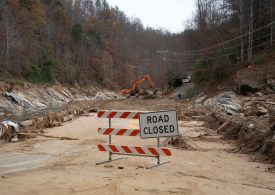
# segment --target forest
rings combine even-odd
[[[128,17],[117,7],[110,6],[106,0],[0,0],[0,80],[11,80],[27,81],[35,83],[60,83],[66,85],[72,85],[76,84],[83,86],[96,82],[103,86],[111,88],[128,87],[130,82],[145,74],[150,74],[158,85],[161,84],[166,85],[176,78],[181,78],[185,74],[192,72],[197,83],[217,81],[226,78],[239,66],[254,63],[255,59],[255,54],[261,51],[271,51],[273,43],[273,12],[274,5],[272,0],[194,0],[196,11],[188,21],[183,21],[186,29],[180,33],[171,33],[165,29],[155,29],[143,26],[141,19]]]

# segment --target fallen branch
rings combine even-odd
[[[79,140],[79,138],[75,138],[65,137],[61,137],[55,136],[47,135],[40,133],[18,133],[18,135],[22,135],[33,136],[40,136],[50,138],[54,138],[62,140]]]
[[[261,138],[257,138],[257,139],[247,142],[243,144],[236,148],[234,152],[236,153],[240,151],[240,149],[241,151],[243,147],[248,145],[252,143],[254,143],[260,140],[261,140]]]
[[[252,101],[255,103],[268,104],[275,105],[275,102],[263,101]]]
[[[240,149],[245,146],[258,141],[262,139],[260,138],[258,138],[256,139],[245,143],[238,147],[240,147]]]
[[[218,132],[222,130],[229,124],[231,120],[229,120],[225,122],[215,131]]]

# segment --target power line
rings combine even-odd
[[[241,46],[240,42],[239,44],[238,44],[228,47],[225,48],[212,51],[208,51],[195,54],[181,54],[176,52],[164,51],[164,54],[167,55],[182,56],[196,56],[204,54],[208,54],[215,53],[220,51],[224,51],[229,49],[234,48]],[[258,38],[254,39],[253,42],[259,40],[260,40],[271,35],[270,33],[268,34],[267,34]],[[243,45],[247,44],[250,42],[246,42],[244,43],[243,44]]]
[[[242,52],[240,51],[236,51],[238,52],[228,53],[230,54],[221,55],[217,56],[204,59],[192,60],[188,61],[180,60],[177,61],[184,63],[192,63],[200,61],[206,61],[220,58],[228,56],[232,56],[233,55]],[[270,44],[270,42],[268,42],[266,43],[257,45],[257,46],[252,47],[252,49],[253,49],[266,45]],[[246,51],[250,49],[251,48],[247,48],[247,49],[244,50]]]
[[[226,44],[239,39],[243,37],[247,36],[251,34],[267,27],[275,23],[275,22],[272,22],[259,28],[245,34],[241,35],[229,40],[222,42],[219,43],[211,46],[200,49],[187,52],[175,52],[173,53],[178,53],[182,55],[185,54],[192,54],[199,53],[204,51],[208,51],[209,50],[217,47],[224,46]],[[164,52],[163,50],[162,52]]]

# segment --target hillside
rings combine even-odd
[[[144,63],[148,69],[158,63],[158,58],[157,49],[164,47],[166,32],[149,28],[144,28],[140,20],[136,18],[129,18],[117,7],[110,7],[106,0],[99,0],[95,1],[91,0],[80,1],[62,0],[6,0],[0,2],[0,76],[1,80],[15,79],[37,83],[53,83],[58,82],[71,85],[75,84],[86,85],[94,81],[102,85],[113,87],[119,85],[124,85],[126,81],[134,79],[136,73],[127,65]],[[125,76],[125,71],[130,73]]]

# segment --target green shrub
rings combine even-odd
[[[11,82],[13,85],[24,86],[24,82],[20,80],[12,80]]]
[[[95,28],[94,28],[90,30],[88,35],[89,35],[95,44],[98,45],[101,43],[102,36],[100,32],[101,31],[99,31]]]
[[[80,42],[82,40],[83,34],[82,26],[79,24],[74,24],[72,28],[72,34],[74,38],[75,41]]]
[[[38,63],[32,63],[29,65],[29,69],[27,75],[28,80],[35,83],[52,83],[54,82],[53,75],[53,69],[56,63],[54,60],[50,59],[40,64]]]

